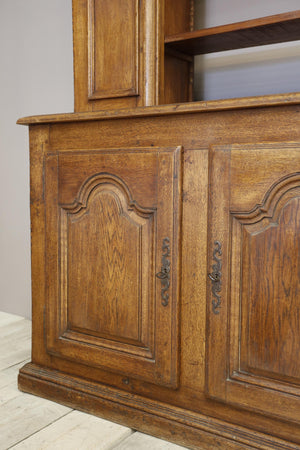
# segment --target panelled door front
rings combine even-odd
[[[237,145],[212,148],[210,154],[210,210],[208,268],[208,329],[207,364],[207,395],[218,400],[293,421],[300,421],[300,224],[300,143],[275,143],[271,144]]]
[[[176,388],[178,380],[178,314],[179,280],[178,272],[181,176],[181,148],[148,148],[138,150],[132,149],[97,151],[60,152],[46,156],[46,212],[47,308],[47,350],[51,354],[92,366],[103,368],[154,383]]]

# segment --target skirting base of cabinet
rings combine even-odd
[[[172,406],[110,387],[53,370],[29,363],[20,370],[18,382],[20,390],[29,393],[58,402],[70,407],[99,416],[104,418],[193,449],[214,449],[218,448],[235,449],[253,448],[258,449],[296,449],[295,445],[279,439],[203,415]]]

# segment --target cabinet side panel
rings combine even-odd
[[[44,191],[44,156],[49,144],[49,127],[47,126],[34,126],[29,128],[30,144],[30,188],[31,232],[31,262],[32,284],[32,361],[38,363],[45,360],[44,337],[45,293],[45,218]]]
[[[164,97],[163,102],[167,104],[187,102],[192,100],[191,92],[190,88],[192,84],[192,63],[183,59],[178,58],[175,56],[169,54],[165,54],[164,75],[165,73],[164,88]]]
[[[164,58],[164,95],[160,103],[178,103],[192,101],[193,69],[193,57],[188,58],[184,55],[174,53],[174,54],[165,53]],[[165,0],[164,21],[164,32],[165,36],[189,31],[193,30],[194,24],[194,0]]]
[[[194,0],[165,0],[165,35],[169,35],[186,32],[191,30],[193,26],[193,6]]]

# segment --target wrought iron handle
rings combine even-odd
[[[220,280],[220,277],[219,273],[210,273],[212,274],[208,274],[208,278],[209,277],[211,281],[216,282]]]
[[[161,301],[163,306],[167,306],[169,301],[169,293],[167,292],[170,286],[170,260],[167,258],[170,257],[170,239],[167,237],[163,239],[162,249],[164,253],[163,252],[162,259],[162,264],[161,271],[157,273],[156,272],[156,277],[161,280],[161,297],[162,301]]]
[[[208,276],[212,282],[212,293],[213,297],[212,304],[212,309],[214,314],[219,314],[220,312],[219,310],[221,306],[221,298],[220,294],[222,285],[221,279],[222,275],[221,268],[222,270],[222,263],[219,257],[222,256],[222,249],[221,251],[222,246],[219,241],[214,241],[215,248],[213,254],[213,259],[216,263],[212,265],[213,272],[208,274]]]

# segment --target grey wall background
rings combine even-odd
[[[72,21],[71,0],[0,0],[0,164],[0,190],[1,194],[0,211],[0,310],[30,317],[31,311],[30,251],[29,189],[28,136],[27,127],[15,125],[17,118],[29,115],[73,111]]]
[[[0,212],[0,310],[30,317],[31,312],[30,291],[30,240],[28,140],[27,128],[15,125],[16,120],[21,116],[73,111],[72,36],[72,19],[71,0],[0,0],[0,59],[1,63],[0,78],[0,165],[1,169],[0,182],[1,201]],[[226,52],[197,58],[196,70],[195,95],[200,99],[224,98],[285,92],[300,91],[300,44],[296,42],[239,51]],[[299,0],[215,0],[196,0],[197,26],[213,26],[299,9]]]

